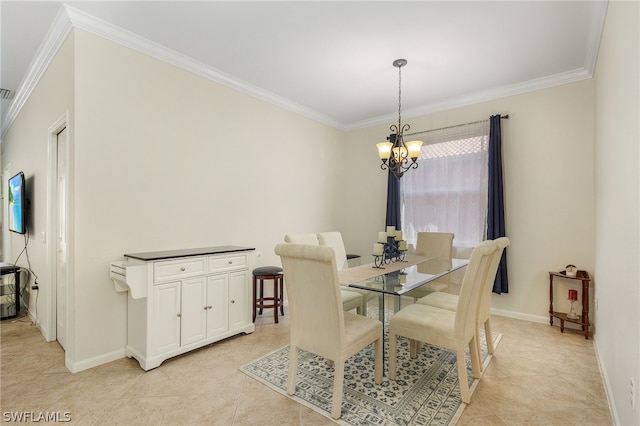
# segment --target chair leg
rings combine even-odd
[[[279,284],[280,304],[280,309],[281,315],[285,316],[284,315],[284,293],[283,278],[281,275],[279,278]]]
[[[256,314],[257,306],[256,308],[257,300],[257,290],[256,288],[257,284],[255,274],[253,277],[253,288],[252,292],[253,296],[253,322],[255,322],[256,318]]]
[[[469,349],[472,365],[472,374],[474,378],[480,378],[482,374],[482,369],[479,354],[478,346],[476,337],[473,337],[469,344]]]
[[[279,323],[278,316],[278,311],[279,307],[278,306],[280,298],[279,292],[278,279],[279,278],[275,277],[273,283],[273,290],[274,294],[273,298],[274,316],[274,321],[277,325]]]
[[[296,388],[297,362],[298,363],[298,348],[292,345],[290,347],[290,356],[288,376],[287,393],[292,396],[295,392]]]
[[[456,351],[458,377],[462,401],[467,404],[471,403],[470,402],[470,390],[468,384],[467,372],[466,368],[465,355],[465,349],[460,349]],[[475,352],[473,349],[471,353]]]
[[[474,348],[479,365],[480,374],[481,376],[484,372],[482,358],[481,340],[480,338],[479,331],[479,327],[476,327],[475,336],[474,341],[475,339]],[[470,351],[471,349],[471,343],[470,345]],[[472,358],[472,363],[473,361],[473,356]]]
[[[339,419],[341,416],[341,408],[343,391],[344,377],[344,360],[340,360],[335,362],[334,369],[334,376],[333,393],[331,415],[333,419]]]
[[[409,342],[410,352],[410,358],[416,358],[418,353],[420,350],[421,343],[419,341],[412,339],[411,338]]]
[[[383,356],[383,341],[382,337],[374,341],[374,380],[375,384],[381,384],[382,380],[383,372],[383,365],[384,361]]]
[[[390,380],[396,380],[397,344],[397,335],[393,334],[391,330],[389,332],[389,337],[388,370],[388,376]]]
[[[259,279],[259,298],[261,301],[264,297],[264,284],[263,279]],[[259,309],[259,313],[261,316],[263,312],[263,308],[261,306]],[[263,301],[262,303],[264,303]]]
[[[484,327],[485,325],[485,335],[488,352],[493,355],[495,348],[494,343],[492,335],[491,323],[490,318],[485,321]]]

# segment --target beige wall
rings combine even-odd
[[[77,315],[83,325],[78,327],[77,342],[91,342],[97,335],[110,336],[110,343],[83,343],[78,359],[86,359],[114,348],[123,348],[126,338],[125,315],[120,315],[126,304],[125,296],[116,294],[106,272],[109,262],[120,258],[123,253],[221,245],[243,245],[257,248],[256,264],[279,264],[272,248],[289,232],[300,232],[312,229],[335,229],[337,216],[335,194],[340,192],[340,160],[337,149],[344,137],[343,133],[219,85],[149,57],[77,30],[76,90],[77,94],[76,161],[76,271],[78,300]],[[96,318],[111,319],[98,322]]]
[[[494,114],[509,114],[510,118],[502,121],[503,155],[505,190],[506,230],[511,242],[508,252],[510,291],[506,294],[493,296],[493,305],[496,312],[519,318],[542,322],[548,322],[548,271],[561,270],[570,262],[593,272],[594,260],[594,207],[593,80],[584,81],[509,97],[461,108],[403,120],[411,125],[411,131],[420,131],[485,119]],[[345,214],[345,234],[354,252],[368,252],[377,235],[374,231],[383,229],[386,185],[386,174],[380,170],[374,143],[389,133],[386,125],[349,133],[348,138],[349,152],[363,159],[352,162],[352,177],[345,198],[345,212],[363,210],[372,212],[362,216]],[[557,292],[559,308],[566,309],[566,287],[561,282]]]
[[[595,76],[596,130],[595,190],[597,199],[595,245],[596,259],[595,270],[596,274],[595,293],[598,303],[598,331],[595,342],[616,424],[627,425],[640,425],[640,282],[640,128],[640,87],[639,83],[640,69],[640,6],[638,2],[624,2],[614,1],[609,3],[604,31]],[[633,378],[635,385],[635,411],[630,404],[630,382]]]
[[[28,261],[25,252],[21,256],[17,264],[26,268],[30,264],[32,270],[38,278],[39,292],[30,291],[35,279],[33,273],[25,286],[23,301],[28,305],[32,318],[38,323],[46,339],[51,339],[51,327],[56,325],[50,323],[51,307],[55,300],[48,277],[48,264],[46,259],[47,245],[42,239],[49,236],[47,206],[49,127],[65,115],[72,117],[74,112],[73,63],[74,59],[73,40],[72,36],[66,40],[49,66],[45,75],[39,82],[2,142],[2,163],[3,171],[11,166],[11,173],[24,172],[27,180],[28,197],[31,201],[31,211],[29,215]],[[23,235],[9,233],[10,249],[6,254],[3,250],[3,262],[15,262],[25,246],[25,239]],[[72,344],[67,355],[73,352]],[[73,136],[69,142],[73,145]]]
[[[344,141],[344,133],[222,86],[77,29],[61,51],[3,141],[4,165],[10,162],[14,171],[22,170],[36,182],[34,213],[36,225],[31,234],[29,252],[33,269],[39,271],[41,288],[37,312],[41,329],[50,327],[50,316],[42,302],[47,296],[45,244],[39,242],[39,233],[46,230],[47,128],[67,110],[71,112],[72,168],[72,220],[73,254],[69,293],[73,303],[67,354],[68,368],[77,371],[123,356],[126,339],[126,295],[115,292],[108,273],[109,262],[120,259],[124,253],[221,245],[239,245],[256,247],[255,265],[278,264],[273,248],[286,233],[337,229],[343,168],[338,148]],[[20,236],[13,235],[11,259],[21,250]],[[32,301],[31,316],[37,311]]]
[[[72,363],[78,370],[120,356],[126,340],[126,296],[115,292],[107,274],[109,262],[128,252],[233,244],[257,247],[256,264],[278,264],[272,248],[287,233],[338,229],[343,232],[348,253],[368,254],[378,230],[384,226],[386,175],[380,169],[374,144],[389,132],[385,125],[346,134],[250,97],[82,31],[75,30],[75,115],[73,119],[73,202],[74,262],[72,293],[75,298]],[[590,270],[593,265],[593,142],[593,82],[585,81],[407,120],[415,131],[482,119],[494,113],[511,114],[503,124],[507,228],[512,244],[509,251],[511,293],[494,297],[495,308],[506,314],[544,322],[548,308],[547,273],[571,262]],[[562,202],[569,194],[582,201],[578,204]],[[4,143],[8,146],[18,142],[13,131]],[[47,152],[40,150],[30,155],[45,158]],[[39,179],[47,175],[44,169],[38,172]],[[44,218],[43,208],[36,213]]]

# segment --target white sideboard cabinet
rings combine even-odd
[[[250,264],[253,248],[233,246],[222,246],[196,249],[129,254],[125,254],[126,260],[112,262],[110,272],[116,291],[128,291],[128,333],[125,355],[136,359],[145,371],[159,366],[164,360],[237,334],[253,332],[251,297]]]

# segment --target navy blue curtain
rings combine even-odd
[[[386,226],[395,226],[397,230],[401,230],[401,210],[400,205],[401,201],[400,188],[400,180],[392,172],[388,172],[388,187],[387,194],[386,221]],[[389,140],[391,143],[395,143],[396,135],[391,133]]]
[[[505,236],[504,204],[503,181],[501,137],[501,115],[494,115],[490,117],[490,127],[488,151],[489,156],[488,173],[489,184],[488,195],[487,239],[493,239]],[[508,292],[507,257],[507,253],[505,248],[498,269],[492,291],[499,294]]]

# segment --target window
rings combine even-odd
[[[415,245],[417,232],[451,232],[455,233],[454,246],[457,253],[461,254],[468,251],[484,239],[486,232],[488,193],[488,155],[489,121],[484,121],[431,131],[412,134],[410,139],[422,139],[424,143],[418,163],[418,168],[405,173],[401,180],[402,226],[407,243]]]

